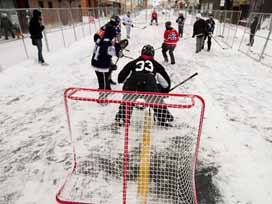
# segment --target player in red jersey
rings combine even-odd
[[[164,33],[164,41],[162,45],[162,53],[165,61],[168,62],[168,57],[166,53],[169,51],[170,58],[171,60],[171,64],[175,64],[175,58],[173,52],[179,39],[179,33],[171,26],[171,22],[169,21],[168,20],[165,24],[166,29]]]

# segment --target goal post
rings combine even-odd
[[[195,182],[195,173],[205,108],[205,103],[202,97],[192,94],[168,94],[148,92],[113,91],[82,88],[67,88],[64,94],[64,101],[70,138],[73,148],[73,165],[64,183],[57,193],[56,198],[57,203],[64,204],[122,204],[177,204],[197,204],[197,188]]]

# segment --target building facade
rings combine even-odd
[[[0,13],[6,13],[11,20],[13,24],[21,28],[22,32],[27,33],[28,31],[28,23],[31,17],[33,9],[36,8],[40,9],[42,12],[43,23],[48,27],[46,28],[54,27],[60,25],[68,25],[74,23],[80,22],[83,20],[83,16],[92,16],[97,17],[102,15],[107,16],[114,14],[119,14],[129,10],[132,10],[139,7],[143,8],[147,7],[147,0],[0,0]]]

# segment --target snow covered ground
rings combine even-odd
[[[164,64],[174,85],[195,72],[200,73],[197,77],[174,91],[178,93],[193,93],[201,95],[206,101],[206,110],[199,158],[204,164],[218,167],[218,173],[213,177],[213,181],[219,189],[222,196],[220,203],[231,204],[235,203],[246,204],[253,204],[272,203],[272,192],[270,184],[272,180],[272,109],[270,101],[272,97],[272,70],[258,63],[235,50],[223,50],[214,43],[210,53],[204,51],[199,54],[195,54],[195,39],[189,38],[180,41],[175,51],[176,59],[176,65]],[[46,204],[55,202],[55,194],[62,184],[71,167],[72,157],[72,147],[68,135],[63,100],[63,93],[64,89],[71,86],[97,88],[97,82],[96,77],[90,63],[90,55],[93,45],[89,36],[59,51],[45,54],[49,66],[39,66],[33,58],[3,70],[0,74],[0,177],[0,203],[7,204]],[[152,44],[155,48],[161,45],[164,26],[149,26],[145,29],[133,29],[127,55],[137,57],[144,44]],[[130,60],[123,57],[118,64],[118,71],[113,73],[115,81],[120,69]],[[192,33],[192,27],[186,23],[184,37],[190,37]],[[161,52],[157,51],[155,57],[159,62],[163,62]],[[113,89],[121,89],[121,85],[117,85]],[[3,49],[1,44],[1,55]]]

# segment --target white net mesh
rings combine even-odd
[[[68,201],[88,203],[120,203],[137,204],[152,203],[161,204],[170,203],[191,204],[196,203],[194,183],[194,164],[196,145],[200,135],[198,131],[201,118],[200,114],[204,104],[196,101],[194,96],[170,96],[166,98],[158,95],[144,94],[133,94],[111,93],[103,103],[95,101],[99,98],[105,98],[103,92],[81,90],[72,95],[74,100],[68,99],[72,136],[72,140],[75,150],[76,166],[60,193],[59,198],[64,201]]]

